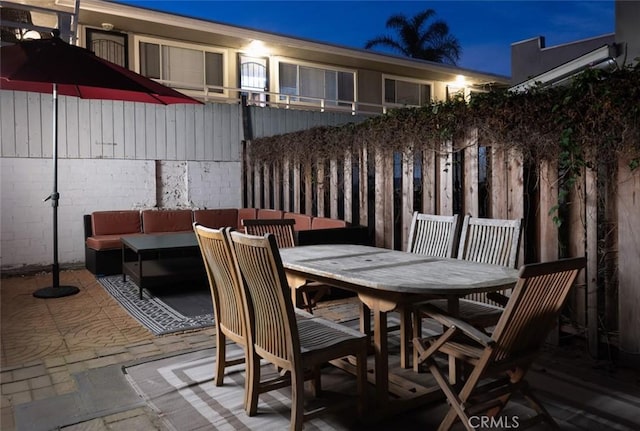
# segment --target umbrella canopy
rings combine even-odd
[[[0,47],[0,88],[10,90],[29,91],[45,93],[53,93],[53,84],[57,84],[58,94],[88,99],[108,99],[161,104],[190,103],[200,104],[201,102],[134,72],[99,57],[87,49],[68,44],[59,38],[55,37],[50,39],[30,40],[13,45]]]
[[[37,290],[33,295],[40,298],[53,298],[77,294],[79,290],[76,286],[60,286],[59,280],[57,210],[60,195],[57,188],[58,176],[57,171],[58,149],[57,116],[57,95],[59,94],[87,99],[106,99],[161,104],[165,105],[179,103],[201,104],[201,102],[143,76],[101,58],[86,49],[65,43],[58,36],[50,39],[31,40],[0,47],[0,89],[49,93],[53,95],[53,192],[44,200],[50,200],[53,208],[53,263],[52,267],[53,285]]]

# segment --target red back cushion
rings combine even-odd
[[[260,219],[282,219],[284,214],[285,213],[281,210],[267,209],[258,209],[257,214],[257,218]]]
[[[142,220],[144,233],[159,233],[166,232],[189,231],[193,229],[192,224],[192,210],[144,210],[142,213]]]
[[[123,211],[97,211],[92,213],[91,218],[93,235],[109,235],[120,234],[141,233],[141,223],[140,212],[136,210],[125,210]]]
[[[244,219],[256,219],[257,217],[257,209],[255,208],[242,208],[238,209],[238,214],[237,227],[240,228],[243,226],[242,221]]]
[[[303,230],[311,230],[312,217],[308,215],[288,212],[284,212],[284,219],[294,219],[295,221],[294,230],[298,231]]]
[[[343,220],[329,218],[319,217],[314,217],[312,220],[312,229],[335,228],[339,228],[346,227],[347,223]]]
[[[211,228],[232,227],[237,228],[238,210],[234,208],[228,209],[217,209],[195,210],[193,211],[194,221]]]

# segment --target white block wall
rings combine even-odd
[[[188,162],[186,175],[188,188],[188,199],[191,207],[206,208],[236,208],[242,206],[241,174],[241,162]]]
[[[129,160],[61,159],[58,163],[58,189],[60,196],[58,211],[58,253],[61,266],[84,264],[84,253],[83,215],[99,210],[136,209],[156,207],[157,182],[155,161]],[[53,211],[50,202],[41,201],[52,193],[53,185],[53,167],[51,159],[0,158],[0,270],[51,265],[53,257],[52,223]],[[241,203],[240,178],[240,162],[188,162],[183,183],[188,185],[187,193],[191,207],[239,207]]]

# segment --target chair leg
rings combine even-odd
[[[400,316],[401,350],[400,355],[401,357],[400,362],[401,368],[407,369],[411,367],[410,360],[413,351],[411,342],[413,333],[412,326],[412,311],[405,306],[398,310]]]
[[[225,368],[226,352],[226,338],[219,328],[216,332],[216,362],[215,379],[214,381],[216,386],[223,386]]]
[[[315,365],[311,371],[312,373],[311,383],[313,392],[315,397],[320,397],[321,395],[322,390],[321,379],[321,366],[319,365]]]
[[[311,314],[313,314],[314,303],[309,291],[305,290],[302,292],[303,302],[303,307],[301,307]]]
[[[291,372],[291,389],[292,393],[291,414],[291,420],[290,429],[293,431],[298,431],[302,430],[304,419],[304,373]]]
[[[549,424],[551,428],[556,429],[561,429],[557,423],[554,419],[548,412],[538,399],[533,394],[526,383],[520,389],[524,397],[528,402],[532,408],[534,410]]]
[[[413,334],[412,340],[418,339],[422,339],[422,323],[421,312],[416,310],[412,313],[413,315],[412,336]],[[414,341],[412,346],[413,355],[412,359],[413,367],[414,372],[419,373],[420,371],[419,354],[418,347]]]
[[[462,402],[458,395],[454,392],[453,388],[449,383],[446,377],[442,373],[434,361],[435,360],[429,358],[425,361],[428,365],[429,369],[446,396],[451,406],[445,417],[438,428],[438,431],[445,431],[450,430],[458,417],[462,422],[464,427],[469,431],[473,431],[474,429],[469,422],[469,419],[462,407]]]
[[[245,408],[246,411],[249,416],[254,416],[257,412],[258,399],[260,391],[259,389],[260,383],[260,358],[252,352],[248,355],[248,360],[246,366],[245,389],[247,402]]]
[[[360,418],[363,418],[366,412],[367,408],[367,392],[366,394],[367,386],[367,356],[366,352],[364,353],[358,353],[356,358],[357,362],[356,367],[357,367],[356,372],[358,400],[357,403],[358,414]]]

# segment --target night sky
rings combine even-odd
[[[458,66],[473,70],[510,76],[510,44],[542,35],[546,38],[546,47],[614,32],[614,1],[585,0],[525,1],[302,1],[219,1],[207,0],[193,1],[171,0],[117,0],[120,2],[223,23],[322,42],[357,48],[363,48],[366,41],[380,35],[396,36],[385,28],[386,19],[393,14],[403,14],[409,18],[424,9],[431,8],[436,11],[436,19],[441,19],[448,23],[451,33],[459,39],[463,51]]]

